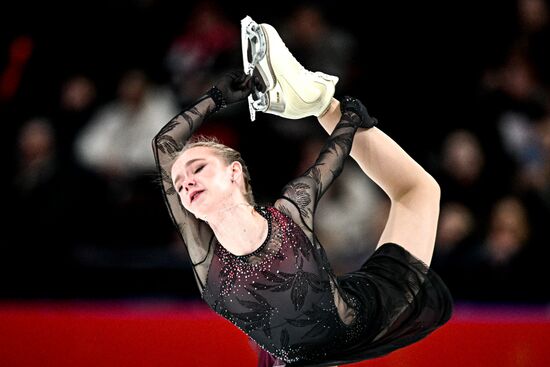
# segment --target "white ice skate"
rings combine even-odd
[[[308,116],[318,116],[327,110],[334,93],[338,77],[325,74],[321,72],[311,72],[305,69],[292,55],[274,28],[268,24],[257,24],[248,16],[241,20],[241,35],[244,71],[248,76],[255,72],[261,78],[265,88],[265,92],[255,90],[248,98],[251,120],[254,121],[256,112],[270,113],[291,119],[298,119]]]

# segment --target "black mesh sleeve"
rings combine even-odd
[[[340,175],[343,169],[346,158],[349,156],[357,126],[349,119],[347,115],[343,115],[341,119],[328,139],[322,149],[316,161],[303,175],[295,179],[285,186],[282,192],[282,198],[294,204],[290,206],[279,200],[279,208],[286,211],[286,213],[292,216],[296,223],[300,223],[313,233],[313,218],[318,202],[334,180]],[[301,218],[296,218],[297,214]]]
[[[218,109],[213,98],[206,95],[175,117],[163,127],[153,140],[153,150],[162,185],[165,200],[171,216],[187,249],[201,293],[204,289],[208,269],[211,261],[213,250],[212,244],[214,237],[212,230],[206,223],[198,219],[184,208],[174,187],[171,175],[171,169],[179,154],[191,136],[200,126],[206,117]]]

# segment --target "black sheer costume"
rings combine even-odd
[[[354,362],[383,355],[421,339],[448,320],[452,311],[452,301],[447,289],[438,276],[424,264],[398,245],[389,243],[380,247],[358,271],[337,277],[332,271],[324,251],[313,231],[313,219],[317,204],[334,179],[340,174],[344,162],[350,151],[357,124],[345,113],[326,143],[314,165],[301,176],[287,184],[273,206],[255,208],[268,222],[268,235],[259,248],[251,254],[240,256],[233,255],[220,245],[209,226],[186,210],[182,205],[170,178],[171,167],[185,143],[206,117],[217,109],[213,99],[205,96],[167,124],[154,139],[154,151],[162,179],[166,201],[174,221],[187,247],[202,296],[211,308],[241,329],[271,355],[291,366],[317,365],[322,366]]]

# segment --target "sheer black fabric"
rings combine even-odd
[[[447,289],[436,274],[397,244],[386,244],[380,247],[360,270],[340,277],[334,275],[323,249],[314,234],[313,219],[317,204],[334,179],[339,175],[349,154],[357,126],[344,115],[327,141],[314,165],[284,188],[279,199],[271,206],[255,208],[268,221],[268,236],[262,245],[253,253],[243,256],[233,255],[220,245],[208,226],[183,208],[170,179],[171,166],[185,142],[215,106],[210,98],[206,98],[173,119],[155,138],[154,146],[168,206],[190,254],[203,298],[212,309],[232,322],[254,340],[266,351],[289,365],[331,365],[351,362],[382,355],[420,339],[448,320],[452,310],[451,299]]]
[[[185,244],[192,263],[197,282],[201,293],[204,289],[206,277],[213,253],[213,245],[214,235],[212,230],[205,222],[198,219],[191,213],[184,208],[173,184],[171,177],[172,167],[185,144],[196,130],[200,127],[206,116],[213,112],[217,107],[211,98],[205,96],[174,118],[162,128],[153,140],[153,149],[157,166],[162,183],[164,195],[171,217],[179,232]]]

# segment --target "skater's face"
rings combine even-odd
[[[176,190],[184,207],[197,217],[203,219],[207,216],[214,213],[221,208],[235,201],[242,200],[244,187],[242,183],[242,165],[238,162],[232,162],[228,164],[215,150],[209,147],[197,146],[184,151],[174,164],[172,168],[171,176]]]

